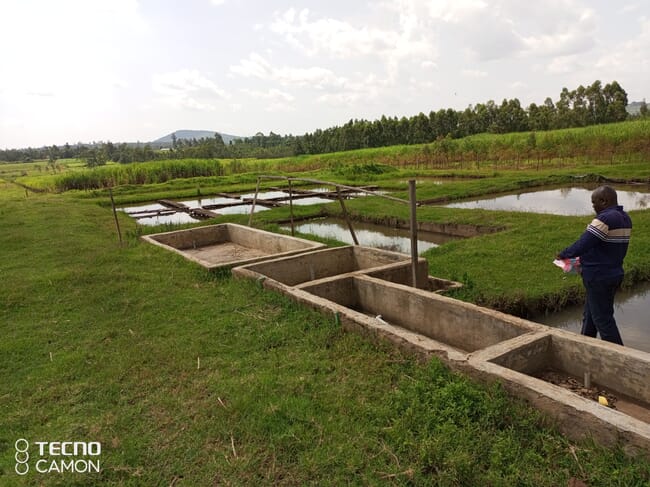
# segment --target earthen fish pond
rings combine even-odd
[[[391,227],[372,223],[355,221],[351,224],[360,245],[405,253],[410,253],[410,233],[408,229]],[[347,224],[344,219],[332,217],[326,217],[294,223],[294,228],[296,232],[313,235],[323,238],[333,239],[350,244],[354,243]],[[428,231],[418,231],[418,252],[420,253],[450,241],[459,239],[463,237],[443,233]],[[286,231],[290,230],[290,226],[285,224],[280,227]]]
[[[589,215],[594,213],[591,204],[591,193],[599,184],[565,187],[528,189],[515,192],[489,196],[451,203],[443,206],[450,208],[477,209],[556,214],[557,215]],[[650,186],[645,184],[635,185],[621,185],[611,184],[617,191],[619,204],[624,206],[625,210],[645,210],[650,204]]]
[[[124,212],[136,219],[139,224],[150,226],[168,223],[175,224],[194,223],[200,220],[221,215],[247,214],[251,213],[255,192],[242,194],[229,194],[223,193],[217,196],[210,196],[188,200],[176,201],[165,199],[141,205],[119,208]],[[333,192],[327,188],[318,187],[306,189],[293,189],[291,197],[291,204],[299,206],[308,205],[330,203],[335,200]],[[254,213],[268,210],[275,207],[285,206],[289,204],[290,195],[287,189],[279,189],[271,191],[263,191],[258,193]],[[355,198],[366,194],[345,189],[342,193],[343,198]]]

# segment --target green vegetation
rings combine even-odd
[[[0,271],[7,286],[1,297],[0,322],[3,338],[0,344],[0,484],[5,485],[147,485],[276,484],[518,485],[545,486],[566,485],[573,476],[592,486],[642,485],[650,479],[650,464],[644,459],[626,457],[621,450],[568,441],[535,412],[507,396],[499,387],[482,388],[446,370],[436,361],[423,365],[389,347],[340,330],[330,318],[311,311],[251,282],[210,275],[180,257],[136,240],[135,223],[120,214],[128,242],[121,249],[117,244],[111,212],[91,200],[51,194],[24,194],[24,190],[5,184],[0,187],[1,249]],[[52,474],[20,478],[13,472],[15,439],[23,437],[35,441],[80,440],[102,442],[100,475]],[[567,220],[565,230],[575,231],[573,220]],[[472,220],[467,213],[458,218]]]
[[[147,163],[114,164],[83,171],[70,172],[44,179],[37,175],[19,178],[18,181],[30,187],[60,191],[97,189],[111,186],[153,184],[179,179],[231,175],[253,172],[260,173],[297,173],[309,171],[323,171],[331,178],[375,180],[395,167],[420,170],[430,169],[447,170],[451,176],[463,171],[470,175],[481,175],[500,170],[531,170],[540,171],[544,169],[616,164],[645,161],[650,155],[650,119],[629,122],[543,132],[515,133],[502,135],[484,134],[458,139],[445,138],[430,144],[399,146],[266,160],[242,159],[227,160],[207,159],[170,160]],[[201,181],[194,181],[194,187]]]

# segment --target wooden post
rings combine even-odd
[[[359,243],[350,220],[342,198],[340,191],[340,187],[336,185],[338,197],[342,209],[343,215],[345,219],[355,245],[359,245]]]
[[[116,209],[112,192],[112,188],[109,187],[109,192],[114,218],[117,229],[120,245],[121,247],[123,244],[122,237],[119,222],[116,211]]]
[[[293,211],[292,194],[292,190],[291,179],[287,178],[289,190],[289,194],[290,200],[289,199],[290,212],[291,234],[291,236],[295,236],[294,224]]]
[[[251,227],[252,225],[252,221],[254,212],[260,184],[260,177],[257,177],[256,189],[253,201],[249,218],[248,226]]]
[[[412,286],[418,288],[417,275],[418,251],[417,248],[417,230],[416,207],[417,203],[416,198],[416,181],[412,178],[409,182],[410,217],[410,228],[411,250],[412,272]]]

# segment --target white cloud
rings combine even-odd
[[[553,59],[551,61],[547,66],[547,71],[552,74],[567,74],[577,72],[582,70],[584,66],[579,56],[575,55],[570,55],[568,56],[560,56]]]
[[[272,88],[266,91],[252,90],[247,89],[241,90],[243,93],[252,98],[265,101],[267,104],[265,108],[267,111],[274,112],[282,111],[285,112],[295,110],[291,103],[295,100],[295,96],[277,89]]]
[[[380,79],[373,75],[369,75],[363,79],[358,81],[349,81],[340,89],[319,96],[316,100],[318,103],[340,106],[350,106],[359,103],[369,103],[380,99],[390,82],[384,79]]]
[[[432,18],[441,20],[445,22],[456,23],[460,23],[468,18],[484,12],[489,8],[488,4],[481,0],[432,0],[427,2],[429,14]]]
[[[224,4],[226,0],[210,0],[211,4],[216,6],[220,6]]]
[[[486,78],[488,75],[488,73],[484,71],[473,69],[466,69],[462,70],[462,75],[472,78]]]
[[[349,58],[364,55],[374,54],[388,49],[396,43],[398,33],[363,26],[358,28],[344,21],[330,18],[324,18],[312,21],[309,18],[309,9],[304,9],[297,14],[294,9],[290,9],[283,14],[277,16],[271,26],[273,32],[283,35],[292,44],[313,55],[323,52],[341,58]]]
[[[246,77],[252,77],[264,80],[278,82],[286,86],[292,85],[303,86],[311,86],[318,89],[322,89],[333,86],[342,86],[347,82],[346,78],[336,76],[331,70],[324,68],[315,66],[306,68],[300,68],[285,66],[275,68],[270,62],[260,55],[256,53],[251,53],[247,59],[241,60],[239,64],[230,67],[230,72]]]
[[[414,8],[408,8],[409,2],[398,2],[399,13],[394,15],[399,25],[394,29],[387,29],[365,26],[356,26],[346,21],[330,18],[321,18],[312,20],[308,9],[304,9],[299,12],[292,8],[281,14],[276,14],[270,27],[271,31],[282,36],[287,43],[309,56],[325,56],[336,59],[377,58],[384,63],[392,80],[396,78],[400,61],[406,59],[431,58],[436,56],[437,52],[435,46],[428,37],[428,31],[421,26]]]
[[[161,96],[162,101],[177,107],[181,107],[204,111],[211,111],[216,109],[215,103],[222,100],[229,99],[230,95],[225,91],[217,86],[214,82],[202,75],[198,70],[183,69],[178,71],[159,74],[154,74],[152,82],[154,92]]]
[[[460,43],[456,48],[471,53],[478,61],[484,61],[508,58],[515,56],[554,56],[571,54],[588,50],[594,47],[596,22],[594,10],[584,6],[581,0],[548,0],[544,2],[522,2],[518,0],[437,0],[401,0],[415,9],[425,6],[430,28],[435,29],[445,28],[447,32],[457,36]]]
[[[580,9],[582,10],[565,11],[565,17],[572,20],[569,22],[561,22],[555,30],[551,30],[523,37],[523,41],[528,51],[537,55],[566,55],[578,53],[586,51],[595,46],[595,29],[596,25],[594,12],[590,9]]]
[[[640,9],[641,6],[640,3],[631,3],[629,4],[623,5],[620,9],[621,14],[622,13],[627,13],[634,12]]]
[[[596,68],[612,73],[619,73],[623,72],[640,74],[650,72],[650,58],[647,56],[650,51],[650,20],[644,17],[639,20],[640,26],[639,34],[635,37],[619,44],[613,47],[600,57],[596,63]]]
[[[264,99],[273,101],[278,102],[290,102],[296,99],[294,96],[288,93],[275,89],[270,89],[266,92],[255,90],[244,89],[242,92],[254,98]]]

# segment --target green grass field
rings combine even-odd
[[[650,461],[626,456],[620,448],[604,448],[591,442],[570,442],[555,430],[552,422],[495,387],[483,387],[448,371],[435,360],[425,365],[389,346],[341,330],[332,320],[252,283],[209,274],[179,256],[138,241],[135,223],[120,214],[126,245],[119,247],[105,191],[31,194],[12,184],[0,182],[0,235],[2,290],[0,297],[0,485],[442,485],[501,485],[564,486],[574,477],[592,486],[633,486],[650,484]],[[555,251],[574,240],[587,222],[585,218],[420,207],[417,218],[428,221],[504,226],[503,232],[450,243],[427,254],[432,274],[465,281],[466,287],[457,297],[514,311],[559,304],[580,297],[580,282],[562,279],[550,263]],[[533,185],[578,171],[625,179],[648,178],[647,164],[617,164],[575,169],[462,174],[482,178],[418,188],[418,197],[461,197]],[[40,441],[98,441],[102,444],[101,474],[15,474],[15,442],[19,438]],[[181,194],[201,188],[244,190],[254,186],[254,174],[222,178],[176,180],[154,185],[115,188],[121,202]],[[635,232],[626,265],[629,283],[650,277],[646,213],[634,212]],[[352,214],[407,219],[408,206],[366,197],[347,204]],[[361,175],[351,182],[369,181],[398,192],[406,190],[404,180],[413,170],[399,170],[377,175]],[[286,208],[257,214],[254,223],[265,226],[288,215]],[[296,210],[304,215],[321,210],[305,207]],[[322,178],[346,176],[323,171]],[[324,208],[336,214],[336,204]]]

